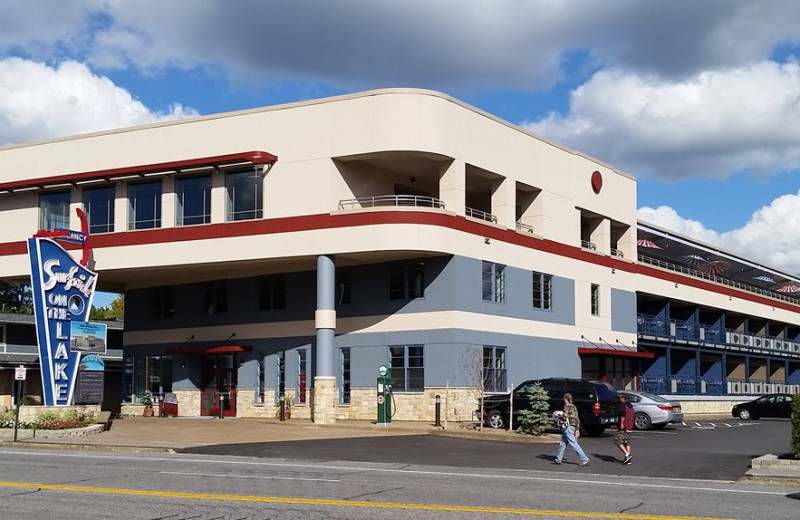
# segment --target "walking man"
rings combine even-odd
[[[635,413],[632,405],[628,400],[628,395],[624,393],[620,393],[619,416],[617,426],[617,431],[614,437],[614,442],[622,452],[623,456],[622,464],[627,465],[631,464],[632,458],[630,443],[630,434],[633,428],[634,418]]]
[[[585,466],[589,464],[589,459],[585,454],[577,440],[580,434],[580,421],[577,409],[572,402],[572,395],[566,392],[563,397],[564,403],[563,413],[565,423],[556,456],[552,464],[561,464],[567,443],[575,451],[580,460],[580,466]]]

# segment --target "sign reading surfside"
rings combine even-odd
[[[88,320],[96,285],[97,275],[74,260],[62,247],[51,239],[33,237],[28,240],[28,248],[31,265],[32,292],[36,322],[44,402],[45,406],[63,406],[71,404],[81,353],[71,350],[71,321],[84,322]]]

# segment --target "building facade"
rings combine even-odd
[[[76,208],[87,212],[91,236],[90,268],[99,274],[98,288],[126,293],[122,401],[134,405],[143,391],[177,394],[181,415],[274,416],[281,395],[292,403],[292,415],[321,421],[375,418],[378,368],[391,366],[395,420],[432,419],[436,394],[443,397],[449,420],[469,419],[475,407],[476,393],[500,391],[528,379],[553,376],[606,378],[620,388],[648,388],[672,392],[703,393],[752,392],[750,380],[792,388],[800,382],[800,351],[775,349],[774,338],[800,342],[800,305],[790,295],[762,286],[728,282],[724,270],[706,273],[682,264],[666,245],[676,243],[710,263],[715,250],[636,222],[636,179],[579,152],[559,146],[438,92],[383,90],[0,148],[0,274],[9,281],[24,281],[29,274],[24,240],[40,229],[76,226]],[[773,339],[769,349],[732,351],[731,330]],[[775,283],[793,278],[769,269]],[[651,243],[661,252],[649,257],[643,245]],[[727,266],[748,264],[728,254]]]

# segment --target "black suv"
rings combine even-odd
[[[575,379],[552,378],[548,379],[525,381],[513,390],[513,403],[514,419],[516,423],[520,410],[528,409],[530,405],[528,391],[538,381],[547,392],[549,397],[549,413],[563,409],[563,394],[572,393],[573,402],[579,413],[582,430],[589,435],[601,435],[606,427],[617,423],[619,396],[617,392],[612,386],[605,382]],[[485,425],[494,428],[507,428],[509,413],[509,394],[499,394],[487,396],[484,401]]]

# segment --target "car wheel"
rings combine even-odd
[[[603,426],[584,426],[583,428],[588,436],[599,436],[605,431],[605,427]]]
[[[496,429],[500,429],[504,428],[505,424],[503,416],[500,412],[495,410],[490,412],[487,416],[486,421],[486,426]]]
[[[749,420],[751,419],[751,415],[748,409],[744,408],[743,408],[739,410],[738,415],[740,419],[745,420]]]
[[[634,419],[634,425],[635,429],[640,430],[647,430],[651,428],[651,421],[648,415],[640,412],[635,414]]]

